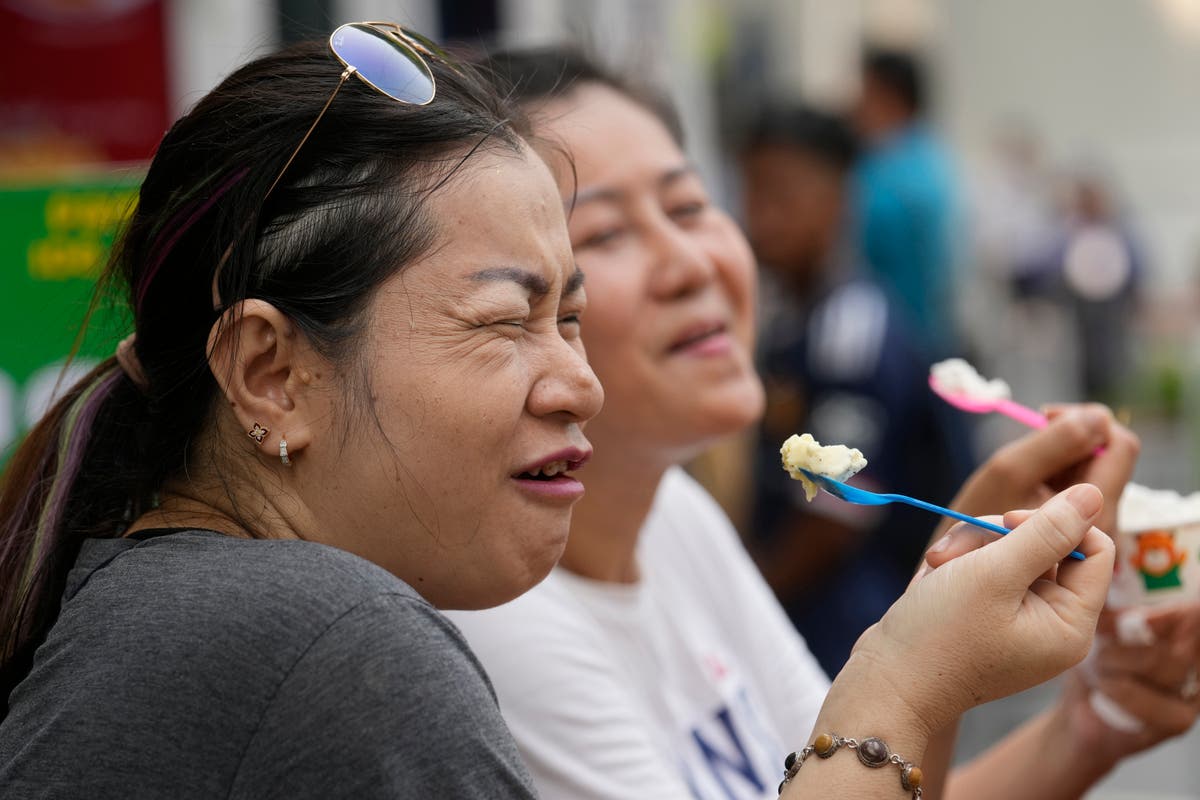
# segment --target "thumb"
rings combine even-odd
[[[1079,484],[1060,493],[1050,499],[1037,511],[1005,537],[982,552],[997,558],[998,574],[1005,583],[1022,592],[1036,579],[1067,556],[1082,540],[1103,507],[1103,496],[1097,488],[1089,484]]]

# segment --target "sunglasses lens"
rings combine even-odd
[[[345,63],[356,68],[358,74],[380,91],[399,101],[421,105],[432,101],[435,92],[433,76],[428,67],[415,52],[383,32],[365,25],[349,24],[336,29],[329,43],[338,57]]]

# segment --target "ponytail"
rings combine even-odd
[[[12,457],[0,481],[0,719],[6,714],[8,693],[30,668],[33,650],[40,644],[58,613],[61,593],[82,541],[87,536],[120,534],[120,519],[96,520],[92,513],[87,514],[96,523],[81,531],[66,523],[77,517],[82,503],[92,504],[93,494],[79,489],[109,483],[112,476],[91,474],[94,468],[105,465],[89,463],[99,434],[111,433],[119,415],[116,401],[127,403],[132,385],[115,360],[110,357],[72,387],[35,426]],[[111,500],[102,506],[113,508]]]

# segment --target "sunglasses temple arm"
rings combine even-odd
[[[322,108],[264,195],[261,203],[265,203],[287,171],[292,163],[319,123],[344,84],[357,70],[352,66],[347,66],[341,75],[338,83]],[[220,308],[221,304],[218,289],[218,281],[224,266],[230,257],[235,246],[247,232],[254,221],[253,215],[245,222],[224,252],[215,269],[212,286],[214,308]]]
[[[282,178],[324,115],[343,85],[357,70],[352,66],[347,66],[342,73],[338,83],[319,113],[291,154],[282,169],[269,188],[263,198],[264,203]]]

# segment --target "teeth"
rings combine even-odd
[[[567,471],[567,462],[563,461],[555,461],[540,467],[539,473],[546,477],[553,477],[556,475]]]

